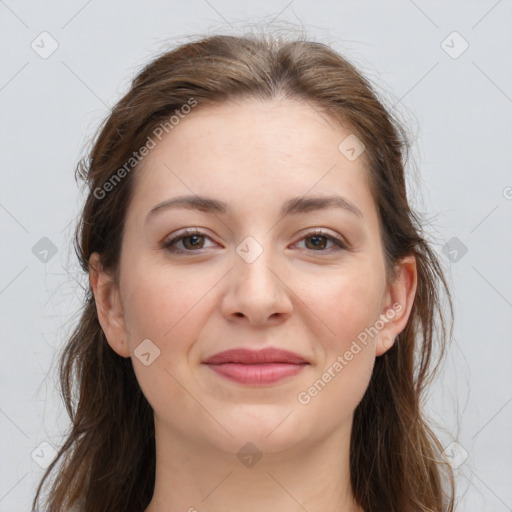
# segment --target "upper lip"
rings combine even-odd
[[[251,364],[274,363],[302,364],[307,362],[304,358],[297,354],[286,350],[271,347],[258,350],[254,350],[243,348],[231,349],[215,354],[204,361],[205,364],[217,364],[234,363]]]

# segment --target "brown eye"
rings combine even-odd
[[[204,248],[208,248],[204,245],[206,240],[212,240],[208,236],[194,229],[190,229],[179,235],[173,238],[168,241],[164,242],[163,247],[170,252],[175,253],[191,253]]]
[[[191,249],[191,250],[195,249],[202,248],[204,244],[204,236],[200,235],[190,235],[188,236],[182,237],[181,240],[185,249]]]
[[[320,250],[325,249],[326,246],[328,241],[327,237],[322,235],[312,235],[314,236],[309,236],[305,238],[306,242],[306,247],[309,249],[316,250]],[[308,242],[309,239],[312,243],[308,244],[307,240]]]
[[[325,253],[347,249],[347,245],[339,239],[335,237],[320,231],[318,232],[314,232],[309,234],[302,238],[299,243],[304,242],[305,247],[307,250]],[[330,246],[327,244],[331,244]]]

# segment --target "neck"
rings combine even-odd
[[[363,512],[354,502],[350,484],[349,451],[351,422],[328,438],[310,445],[302,444],[282,451],[262,452],[250,445],[237,456],[237,450],[229,452],[207,443],[201,445],[195,440],[177,438],[155,421],[156,447],[157,452],[155,489],[151,503],[145,512],[167,512],[172,511],[203,512],[216,511],[261,512],[269,510],[287,512]]]

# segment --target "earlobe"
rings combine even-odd
[[[395,277],[389,286],[383,302],[383,309],[381,315],[384,325],[379,334],[376,347],[376,355],[379,356],[383,354],[393,346],[399,333],[404,329],[408,322],[416,294],[417,284],[417,276],[416,259],[412,254],[399,261],[397,265]]]
[[[393,340],[390,344],[390,340],[384,338],[383,345],[385,349],[389,349],[394,343],[395,340],[393,338]]]
[[[97,313],[99,322],[112,349],[122,357],[130,357],[130,352],[126,332],[124,319],[119,290],[111,273],[103,269],[100,260],[99,253],[93,253],[89,260],[89,278],[91,289],[94,295]]]

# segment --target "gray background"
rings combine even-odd
[[[166,40],[175,45],[187,36],[219,32],[240,34],[258,30],[254,23],[285,27],[289,23],[304,26],[312,38],[330,44],[349,58],[385,91],[386,102],[403,118],[412,135],[414,166],[410,165],[408,177],[412,203],[428,222],[426,229],[445,266],[455,299],[456,317],[453,345],[441,375],[425,403],[445,447],[456,441],[446,452],[457,472],[460,510],[512,511],[512,377],[511,373],[512,287],[512,193],[511,152],[512,131],[511,0],[458,2],[411,1],[261,1],[193,0],[185,2],[145,1],[0,1],[0,92],[1,162],[0,217],[2,240],[0,267],[0,320],[2,329],[0,367],[0,444],[2,459],[0,478],[0,512],[29,510],[34,490],[54,447],[59,447],[68,422],[56,390],[55,370],[58,352],[77,318],[86,279],[79,270],[70,245],[72,231],[82,198],[73,178],[74,167],[94,129],[125,91],[135,72],[165,46]],[[53,44],[59,47],[48,57]]]

